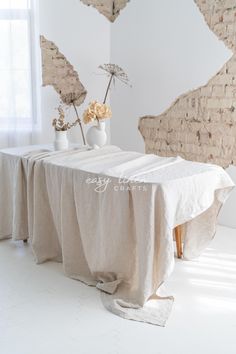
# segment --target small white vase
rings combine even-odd
[[[90,127],[88,131],[87,130],[86,138],[88,145],[92,147],[93,149],[97,149],[105,145],[107,141],[107,136],[105,128],[105,121],[101,120],[103,121],[99,121],[96,126],[94,126]]]
[[[69,143],[67,137],[67,131],[56,131],[55,129],[55,134],[54,147],[55,151],[60,151],[68,149],[69,145]]]

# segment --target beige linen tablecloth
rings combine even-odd
[[[145,155],[135,152],[126,152],[114,146],[107,146],[99,150],[81,150],[75,149],[63,152],[54,152],[44,149],[30,147],[2,150],[0,154],[0,194],[0,238],[12,237],[16,240],[29,238],[36,261],[40,263],[49,260],[62,261],[66,275],[100,288],[104,305],[112,312],[122,317],[164,326],[171,310],[173,298],[161,295],[161,286],[173,270],[174,262],[173,228],[180,224],[184,224],[185,241],[184,246],[184,257],[188,259],[198,256],[215,234],[216,218],[220,208],[234,185],[231,179],[223,169],[214,165],[188,162],[180,158],[161,158],[155,155]]]

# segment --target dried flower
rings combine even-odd
[[[89,105],[87,109],[85,111],[83,115],[83,120],[85,124],[87,124],[96,120],[101,120],[109,118],[111,118],[112,114],[111,110],[106,104],[102,104],[96,101],[92,101]]]
[[[59,113],[59,118],[57,119],[58,118],[53,119],[52,124],[56,131],[66,131],[77,125],[79,122],[80,124],[80,119],[77,118],[73,123],[65,122],[65,114],[63,109],[61,105],[59,105],[59,107],[57,109]]]
[[[70,106],[74,104],[77,106],[78,106],[82,96],[82,94],[81,93],[79,97],[79,94],[74,92],[68,92],[60,95],[61,99],[62,102],[67,105]],[[83,101],[85,98],[86,94],[83,94]]]
[[[99,66],[99,68],[103,70],[109,74],[110,78],[108,84],[103,102],[105,104],[112,81],[113,80],[114,84],[116,78],[122,82],[128,85],[129,81],[127,74],[126,74],[122,68],[115,64],[104,64]]]
[[[122,68],[115,64],[104,64],[99,66],[99,68],[103,70],[109,74],[109,76],[112,75],[114,79],[115,78],[116,78],[122,82],[128,85],[129,83],[129,79],[127,75]]]

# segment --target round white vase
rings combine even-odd
[[[90,146],[94,149],[97,149],[105,145],[107,141],[107,136],[105,128],[105,121],[99,121],[96,126],[93,126],[89,128],[86,135],[86,139],[89,146]]]
[[[67,131],[56,131],[55,129],[55,135],[54,148],[56,151],[60,151],[68,149],[69,145],[69,143],[67,137]]]

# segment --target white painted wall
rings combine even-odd
[[[117,63],[127,71],[131,80],[133,88],[122,87],[119,83],[112,92],[111,99],[113,114],[111,122],[111,129],[112,143],[127,149],[144,151],[143,141],[137,129],[139,116],[148,115],[158,115],[168,108],[173,101],[181,94],[204,84],[219,70],[232,54],[208,27],[193,0],[150,0],[146,1],[140,0],[132,0],[130,2],[111,28],[111,62]],[[236,189],[222,210],[220,217],[220,223],[236,228],[236,220],[234,216],[236,203]],[[236,183],[236,168],[231,167],[229,172]]]
[[[91,99],[102,99],[105,87],[107,82],[106,77],[99,75],[97,68],[100,63],[113,62],[123,67],[129,75],[133,86],[131,89],[117,82],[112,91],[111,100],[113,115],[111,122],[112,143],[127,149],[144,151],[144,145],[141,137],[137,129],[139,116],[150,114],[158,115],[169,106],[176,97],[185,92],[206,83],[211,76],[228,60],[231,54],[209,29],[193,0],[131,0],[116,21],[111,25],[104,16],[100,15],[96,10],[85,6],[78,0],[70,0],[69,4],[64,0],[39,0],[39,32],[54,41],[79,72],[81,80],[89,93],[85,103],[80,109],[80,114]],[[52,141],[54,132],[51,126],[51,120],[55,115],[55,108],[58,104],[58,96],[51,87],[41,88],[42,134],[40,141],[47,143]],[[236,203],[236,189],[222,211],[220,219],[221,223],[231,226],[236,227],[236,218],[234,218],[234,207]],[[79,127],[72,131],[71,140],[81,142]],[[236,183],[236,168],[231,167],[229,172]]]
[[[117,20],[111,27],[111,61],[123,66],[129,75],[133,85],[132,89],[123,88],[119,87],[112,95],[112,107],[114,115],[111,125],[112,142],[118,144],[127,149],[143,150],[143,143],[137,129],[139,116],[150,114],[156,115],[163,112],[182,93],[206,83],[231,56],[231,52],[217,38],[209,29],[193,0],[150,0],[146,1],[140,0],[131,0]]]
[[[104,63],[108,63],[110,59],[110,23],[102,16],[92,9],[84,5],[78,0],[38,0],[39,28],[39,33],[55,43],[79,73],[80,79],[88,92],[85,103],[79,107],[80,116],[90,100],[95,99],[102,100],[103,98],[107,82],[107,78],[99,74],[98,66]],[[55,108],[57,107],[59,102],[58,95],[52,87],[43,87],[41,90],[41,104],[42,130],[43,134],[40,137],[40,142],[47,143],[52,142],[54,138],[54,132],[51,126],[52,118],[56,116]],[[70,141],[82,143],[79,127],[77,127],[70,132]],[[75,118],[73,109],[71,107],[71,117]]]

